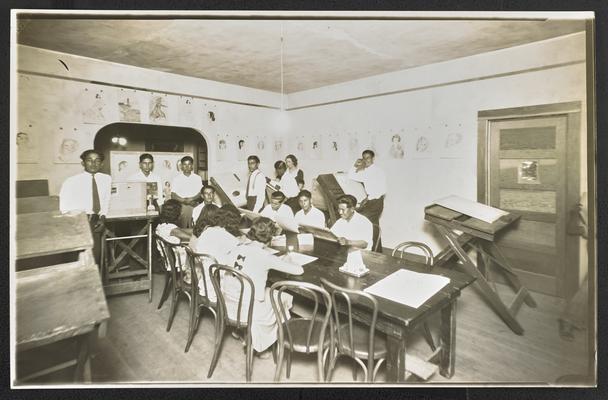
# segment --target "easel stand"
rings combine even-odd
[[[524,329],[516,319],[517,313],[524,302],[531,307],[536,307],[536,303],[528,291],[521,283],[508,261],[493,241],[496,234],[514,223],[520,217],[512,214],[502,217],[491,224],[438,205],[432,205],[425,208],[425,219],[432,223],[442,236],[449,242],[451,249],[458,257],[465,272],[476,278],[476,283],[484,297],[495,311],[513,332],[520,335],[524,333]],[[495,289],[489,284],[490,266],[494,266],[503,273],[516,294],[508,307],[501,299]],[[477,266],[471,259],[467,252],[467,247],[476,251],[479,256]],[[463,232],[462,235],[455,234],[455,230]]]
[[[147,290],[149,303],[152,299],[152,221],[158,215],[139,215],[120,217],[106,217],[106,229],[102,238],[102,274],[105,293],[109,296],[117,294],[128,293]],[[134,223],[143,222],[143,226],[136,234],[127,236],[118,236],[115,232],[117,223],[124,223],[126,222]],[[123,270],[120,263],[128,255],[144,268],[137,269],[130,269]],[[147,259],[143,259],[133,248],[141,241],[145,241],[147,246]],[[107,244],[114,242],[119,246],[119,251],[115,252],[115,246]]]

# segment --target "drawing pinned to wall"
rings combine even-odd
[[[194,108],[193,103],[194,99],[190,97],[182,97],[180,96],[178,104],[178,108],[179,122],[180,125],[190,126],[197,125],[195,120],[194,113]]]
[[[315,133],[308,138],[308,145],[307,154],[309,159],[317,160],[322,158],[322,135]]]
[[[105,124],[107,119],[106,115],[107,111],[108,102],[105,100],[106,96],[103,89],[97,90],[89,90],[89,88],[85,88],[79,102],[83,106],[82,113],[82,121],[86,124]]]
[[[239,161],[243,161],[247,159],[248,155],[248,143],[249,141],[247,136],[237,136],[237,158]]]
[[[274,159],[282,159],[285,155],[286,153],[284,147],[284,143],[283,138],[279,137],[275,137],[274,140]]]
[[[356,132],[349,132],[347,133],[348,143],[348,149],[350,157],[350,158],[355,159],[360,157],[359,143],[359,139]]]
[[[39,156],[38,149],[38,136],[35,131],[32,123],[25,123],[22,129],[18,131],[16,136],[17,158],[17,163],[24,164],[33,164],[38,163]]]
[[[403,128],[400,132],[390,132],[390,146],[388,154],[390,158],[395,159],[403,159],[405,155],[404,145],[403,141],[405,136],[404,132]]]
[[[84,149],[82,148],[81,139],[77,133],[77,129],[75,127],[72,132],[68,132],[68,129],[64,129],[63,127],[59,127],[59,133],[55,136],[56,138],[55,147],[56,151],[54,159],[55,163],[81,163],[80,154]]]
[[[422,159],[431,158],[433,154],[433,146],[432,139],[430,135],[430,131],[426,131],[413,136],[415,137],[412,142],[413,149],[410,152],[415,159]]]
[[[264,152],[266,148],[265,139],[265,137],[261,137],[259,136],[257,137],[256,138],[256,147],[258,152]]]
[[[162,123],[167,122],[168,104],[166,95],[161,95],[153,93],[150,98],[149,103],[149,121],[153,123]]]
[[[119,118],[120,122],[141,122],[141,113],[138,100],[136,91],[130,91],[121,89],[118,100]]]
[[[327,133],[323,135],[325,148],[323,149],[323,153],[326,157],[330,157],[333,159],[337,158],[341,147],[340,145],[339,136],[337,133],[331,132],[332,133]]]
[[[227,158],[227,136],[224,134],[217,134],[217,140],[216,138],[217,148],[217,160],[221,162],[226,160]]]

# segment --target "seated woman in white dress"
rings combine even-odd
[[[240,239],[241,233],[238,228],[240,220],[240,215],[237,209],[228,205],[219,208],[213,204],[209,204],[202,211],[193,230],[193,235],[190,241],[190,247],[196,253],[200,253],[209,255],[215,258],[219,264],[230,264],[229,254],[241,241]],[[209,277],[208,269],[211,264],[210,259],[203,259],[203,265],[197,264],[195,267],[199,283],[199,290],[201,294],[208,297],[210,301],[214,302],[217,297]],[[206,287],[208,292],[205,292],[205,286],[201,278],[201,267],[205,268]]]
[[[289,262],[271,254],[266,248],[269,244],[275,232],[274,222],[263,216],[254,221],[247,235],[251,241],[241,243],[234,248],[230,255],[231,262],[229,265],[249,276],[253,283],[255,294],[251,327],[252,343],[253,349],[258,353],[262,353],[277,341],[277,321],[270,302],[270,292],[266,285],[268,271],[272,269],[291,274],[298,275],[303,274],[303,268],[299,265]],[[227,275],[223,278],[222,289],[224,294],[228,316],[233,319],[237,319],[238,303],[241,286],[236,278]],[[248,285],[245,289],[241,311],[241,321],[246,322],[250,295]],[[291,296],[280,296],[288,309],[291,308]]]
[[[182,240],[187,242],[190,238],[193,230],[186,228],[181,228],[177,226],[182,206],[177,200],[168,199],[163,205],[159,215],[158,224],[155,229],[156,235],[170,243],[175,244],[180,244]],[[176,256],[176,266],[179,270],[183,266],[185,266],[186,258],[185,248],[177,247]],[[170,271],[170,266],[166,264],[166,269]],[[158,251],[163,254],[159,246]]]

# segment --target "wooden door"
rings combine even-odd
[[[487,173],[486,200],[489,205],[522,215],[519,223],[496,239],[497,245],[502,249],[526,287],[539,292],[562,296],[566,294],[566,281],[576,280],[579,265],[568,265],[575,257],[567,250],[575,248],[575,239],[566,235],[566,227],[569,208],[574,205],[573,184],[577,185],[580,166],[569,163],[574,152],[578,156],[578,140],[568,139],[579,132],[568,132],[569,127],[568,114],[488,120],[486,158]],[[571,180],[569,188],[569,176],[576,177]]]

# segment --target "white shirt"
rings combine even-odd
[[[194,223],[196,224],[197,221],[206,204],[203,202],[193,208],[192,213],[192,218]],[[217,205],[215,206],[220,207],[222,206],[214,202],[212,204]]]
[[[72,211],[81,211],[89,214],[93,214],[92,175],[86,171],[81,173],[67,178],[62,185],[59,196],[60,198],[60,212],[65,213]],[[95,176],[100,202],[100,208],[99,215],[107,215],[110,201],[112,179],[110,175],[96,172]]]
[[[248,179],[248,186],[246,194],[249,196],[256,196],[256,200],[253,211],[258,212],[262,207],[264,203],[266,192],[266,177],[259,169],[255,169],[250,175]]]
[[[373,242],[373,227],[368,218],[354,211],[352,218],[348,221],[342,218],[338,219],[334,224],[330,230],[338,237],[343,237],[349,240],[363,240],[367,242],[366,250],[371,250]]]
[[[295,214],[295,218],[296,222],[300,225],[307,225],[322,228],[326,228],[325,216],[323,212],[311,205],[311,209],[305,214],[303,209],[299,211]]]
[[[270,218],[271,220],[276,222],[278,216],[281,220],[286,220],[293,219],[294,217],[292,209],[284,204],[282,204],[277,211],[273,210],[269,203],[261,212],[260,214],[265,217]]]
[[[386,177],[384,171],[374,164],[373,164],[368,167],[356,172],[355,166],[351,168],[348,174],[348,177],[353,180],[363,183],[366,192],[369,200],[377,199],[386,194]]]
[[[279,191],[280,190],[288,198],[296,197],[299,193],[300,190],[294,176],[285,172],[277,183],[280,187]]]
[[[129,182],[142,182],[157,183],[157,203],[161,206],[164,202],[163,185],[161,177],[152,172],[151,171],[147,177],[140,168],[138,172],[130,176],[128,179]]]
[[[193,197],[200,193],[200,191],[203,185],[201,177],[195,173],[191,173],[189,176],[185,176],[181,171],[179,174],[174,177],[171,183],[171,191],[181,197]]]

